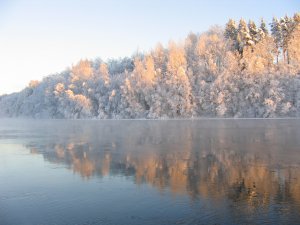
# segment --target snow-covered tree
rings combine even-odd
[[[239,48],[238,42],[237,39],[238,31],[238,27],[236,23],[233,19],[230,19],[226,25],[224,34],[225,38],[231,42],[232,49],[234,50],[238,50]]]
[[[99,58],[94,60],[81,60],[69,69],[47,77],[40,81],[31,81],[28,86],[18,93],[0,96],[0,116],[11,117],[56,118],[96,118],[100,119],[143,118],[180,118],[205,117],[271,117],[300,116],[300,14],[296,13],[293,17],[286,16],[280,19],[274,18],[271,24],[271,36],[265,23],[262,19],[259,28],[251,19],[248,24],[242,18],[237,26],[234,20],[229,20],[224,30],[216,26],[201,34],[190,33],[183,43],[170,42],[168,47],[158,44],[151,52],[139,53],[129,57],[104,61]]]
[[[259,37],[259,30],[254,22],[255,21],[250,20],[248,24],[249,32],[251,39],[252,46],[257,43],[258,43],[260,38]]]
[[[93,73],[93,70],[91,66],[91,62],[87,60],[80,60],[79,63],[72,67],[71,74],[71,79],[73,83],[80,80],[89,80]]]
[[[164,81],[164,89],[166,90],[164,98],[164,105],[163,103],[164,110],[163,110],[166,115],[172,118],[175,117],[185,117],[191,115],[193,110],[193,106],[191,90],[190,82],[186,73],[187,68],[187,64],[185,56],[185,52],[183,46],[178,45],[173,42],[169,42],[169,50],[167,68],[167,72]]]
[[[282,28],[279,20],[275,17],[274,17],[271,24],[271,33],[276,45],[276,60],[278,65],[279,60],[279,56],[281,52],[282,44],[283,35],[282,32]]]
[[[269,32],[267,28],[266,21],[265,23],[264,19],[261,19],[261,21],[259,29],[259,35],[258,33],[259,37],[259,40],[263,40],[265,37],[269,36]]]
[[[202,80],[203,78],[207,81],[213,81],[217,76],[223,72],[225,68],[224,63],[226,55],[227,50],[227,46],[225,42],[223,37],[222,32],[218,32],[218,30],[212,30],[204,34],[199,37],[198,43],[196,51],[198,58],[198,65],[195,66],[201,67],[197,71],[198,73],[202,73]]]
[[[289,42],[288,47],[289,57],[289,61],[291,65],[295,66],[299,73],[300,71],[300,22],[296,22],[295,26],[292,33],[291,33]]]
[[[265,37],[265,38],[253,46],[251,47],[246,47],[243,54],[243,59],[242,57],[241,61],[245,67],[246,72],[255,75],[260,75],[267,72],[273,68],[274,57],[275,47],[275,43],[274,43],[272,38],[268,37]]]
[[[241,55],[243,55],[243,51],[245,47],[249,46],[253,46],[255,44],[253,40],[252,39],[249,29],[245,20],[243,19],[242,18],[239,22],[239,24],[237,34],[237,38],[238,50]]]

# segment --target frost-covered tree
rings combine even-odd
[[[300,71],[300,23],[298,22],[296,22],[295,26],[291,35],[288,46],[289,58],[290,64],[296,67],[297,70]]]
[[[166,75],[164,79],[164,90],[165,88],[164,102],[163,106],[165,115],[172,117],[186,117],[191,115],[193,110],[193,106],[191,88],[190,83],[188,77],[186,73],[187,68],[187,64],[185,56],[185,52],[183,46],[178,45],[173,42],[169,42],[169,50],[167,67],[167,71]]]
[[[245,67],[246,73],[247,73],[255,75],[260,75],[264,73],[268,73],[273,67],[274,57],[274,53],[276,48],[273,39],[269,37],[266,37],[252,47],[246,47],[243,54],[243,59],[242,57],[241,61]]]
[[[279,56],[281,52],[282,44],[282,37],[283,39],[282,28],[280,22],[276,17],[274,17],[271,24],[271,33],[276,45],[276,60],[278,65],[279,60]]]
[[[91,118],[106,119],[137,118],[181,118],[204,117],[271,117],[300,116],[300,14],[296,13],[293,17],[274,18],[271,24],[271,36],[265,23],[262,19],[258,28],[252,20],[247,24],[242,18],[237,26],[234,20],[229,20],[224,30],[216,26],[201,34],[190,33],[183,43],[170,42],[168,47],[159,44],[152,51],[123,58],[104,61],[99,58],[95,60],[81,60],[69,69],[47,77],[40,81],[33,81],[19,93],[0,96],[0,116],[11,117],[56,118]]]
[[[184,45],[186,58],[187,64],[187,71],[191,84],[194,85],[197,81],[196,82],[197,76],[195,75],[199,73],[199,71],[197,69],[198,59],[198,55],[196,51],[198,41],[198,37],[196,34],[192,33],[190,33],[185,40],[185,44]]]
[[[71,74],[71,79],[73,83],[80,80],[89,80],[93,73],[93,68],[92,70],[91,62],[87,60],[80,60],[76,65],[72,67]]]
[[[201,67],[197,70],[202,74],[202,80],[203,78],[207,81],[213,81],[217,76],[223,72],[225,68],[224,62],[226,55],[227,50],[227,46],[225,42],[221,30],[219,33],[216,29],[208,32],[200,36],[198,41],[197,50],[196,48],[198,59],[198,67]]]
[[[154,83],[155,75],[153,60],[151,56],[147,56],[143,59],[136,57],[134,64],[135,64],[135,68],[132,72],[126,79],[124,84],[122,87],[122,92],[124,97],[123,99],[127,109],[129,118],[143,118],[147,117],[150,109],[151,101],[151,91],[153,83]]]
[[[89,92],[94,92],[91,97],[94,97],[94,105],[96,105],[95,109],[97,110],[97,116],[100,118],[107,118],[109,117],[109,113],[107,109],[108,102],[109,100],[110,80],[111,80],[108,69],[107,64],[103,63],[101,63],[95,73],[96,73],[96,78],[98,78],[94,80],[95,84],[96,84],[94,89],[90,89],[92,90]]]
[[[243,19],[242,18],[239,22],[239,24],[237,34],[237,38],[238,50],[242,57],[243,53],[243,51],[245,47],[249,46],[253,46],[254,45],[254,41],[252,40],[250,32],[247,24],[245,20]]]
[[[287,64],[290,64],[290,58],[291,60],[290,52],[292,47],[289,46],[293,37],[294,30],[296,29],[299,23],[300,19],[299,20],[300,16],[298,12],[293,16],[295,17],[290,17],[286,16],[279,19],[275,18],[273,18],[273,20],[271,24],[271,27],[272,35],[275,41],[277,49],[277,63],[279,62],[280,58],[280,56],[282,56],[283,62]]]
[[[258,43],[260,39],[259,34],[259,30],[256,25],[254,21],[250,20],[248,24],[249,34],[250,34],[252,46],[257,43]]]
[[[290,39],[291,38],[291,34],[294,28],[294,23],[293,19],[287,16],[280,18],[280,23],[282,34],[282,47],[284,62],[288,62],[286,63],[289,64],[289,58],[290,60],[289,54],[289,50],[288,52]]]
[[[267,28],[266,21],[265,23],[264,19],[261,19],[261,21],[259,29],[259,40],[263,40],[265,37],[269,36],[269,32]]]
[[[231,42],[232,49],[234,50],[238,50],[239,48],[238,42],[237,39],[238,31],[238,27],[236,23],[233,19],[230,19],[227,23],[226,25],[224,34],[225,38]]]

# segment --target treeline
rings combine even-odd
[[[190,33],[183,43],[170,42],[167,48],[159,44],[150,52],[143,54],[137,53],[133,57],[105,62],[100,59],[92,60],[82,60],[77,64],[62,72],[45,78],[41,81],[32,81],[22,92],[0,96],[0,115],[8,117],[61,118],[97,118],[101,119],[112,118],[186,118],[209,117],[295,117],[300,115],[300,14],[296,13],[293,17],[274,18],[269,28],[263,19],[258,25],[252,21],[247,22],[242,19],[237,22],[230,19],[224,29],[219,27],[213,27],[207,32],[200,34]]]

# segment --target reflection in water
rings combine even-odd
[[[47,134],[43,137],[31,140],[27,147],[34,153],[42,154],[46,160],[56,164],[65,165],[86,179],[96,176],[100,177],[117,175],[132,178],[137,185],[144,183],[154,186],[160,191],[170,190],[174,195],[187,195],[195,202],[199,197],[220,200],[224,199],[229,200],[234,204],[239,204],[234,213],[241,215],[249,213],[249,210],[263,210],[277,203],[288,202],[295,206],[300,213],[300,157],[299,150],[300,125],[299,121],[248,120],[242,121],[226,120],[215,120],[199,121],[135,121],[69,122],[61,122],[66,124],[56,124],[48,127]],[[281,213],[289,213],[290,209],[286,208]],[[239,207],[244,203],[248,208]]]

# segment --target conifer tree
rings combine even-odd
[[[251,35],[251,40],[249,42],[250,45],[252,46],[258,42],[259,40],[259,30],[254,22],[255,21],[250,20],[248,24],[249,31],[250,37]]]
[[[243,51],[246,46],[250,46],[253,45],[253,41],[252,43],[250,32],[246,22],[244,19],[241,19],[239,23],[238,32],[237,34],[238,50],[242,57],[243,53]]]
[[[269,32],[266,26],[266,23],[262,17],[261,21],[260,28],[264,33],[266,35],[270,34],[269,33]]]
[[[276,47],[276,58],[277,64],[278,64],[280,52],[281,52],[280,50],[282,46],[282,30],[280,22],[276,17],[274,17],[271,24],[271,33],[275,43]]]
[[[238,32],[237,26],[235,21],[232,19],[230,19],[226,25],[224,35],[226,39],[232,41],[232,46],[234,50],[238,50],[237,36]]]

